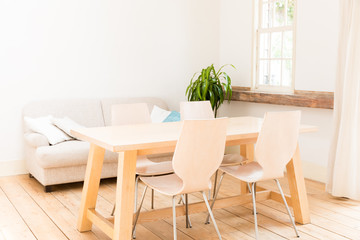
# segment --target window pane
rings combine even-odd
[[[282,70],[282,85],[287,87],[291,87],[292,79],[292,61],[290,60],[285,60],[283,61]]]
[[[274,27],[280,27],[285,25],[285,0],[281,0],[274,3]]]
[[[287,25],[291,25],[293,24],[294,16],[295,4],[295,0],[287,0]]]
[[[258,81],[260,85],[268,85],[269,83],[269,76],[268,71],[269,61],[267,60],[260,60],[259,69],[259,77]]]
[[[282,45],[282,33],[280,32],[275,32],[271,34],[271,58],[281,58],[282,56],[282,51],[281,53]]]
[[[268,28],[272,26],[272,9],[273,3],[268,2],[268,3],[263,4],[262,15],[262,27],[264,28]]]
[[[270,74],[271,72],[270,83],[272,85],[278,86],[280,85],[281,73],[281,60],[272,60],[270,64]]]
[[[283,33],[285,34],[284,35],[283,42],[284,40],[283,51],[283,58],[290,58],[292,57],[293,47],[293,32],[291,31],[287,31]]]
[[[260,50],[259,48],[260,54],[260,58],[269,58],[269,45],[270,35],[269,33],[265,33],[260,35]]]

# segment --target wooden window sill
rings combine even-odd
[[[259,92],[251,91],[251,89],[247,87],[233,87],[232,101],[240,101],[272,104],[293,106],[314,108],[333,109],[334,101],[334,92],[305,91],[301,90],[295,90],[295,94],[279,93],[275,93]]]

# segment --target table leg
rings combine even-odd
[[[132,239],[132,228],[133,220],[134,200],[135,178],[137,151],[127,151],[123,153],[119,153],[118,172],[117,178],[116,199],[116,205],[114,227],[114,233],[113,240],[127,240]]]
[[[78,219],[77,228],[80,232],[89,231],[92,227],[92,223],[87,217],[87,209],[93,209],[96,207],[96,203],[100,181],[101,173],[104,159],[105,149],[102,148],[94,144],[91,144],[88,159],[85,176],[84,183],[81,200],[80,210]]]
[[[291,196],[291,198],[295,219],[296,222],[302,224],[306,224],[310,223],[310,216],[309,207],[306,190],[304,177],[303,175],[300,156],[299,145],[298,145],[294,155],[291,161],[287,165],[287,174],[289,185]]]
[[[253,161],[254,159],[254,144],[243,144],[245,145],[240,145],[240,155],[241,155],[247,158],[249,162]],[[246,182],[241,182],[241,194],[245,194],[249,192],[249,190]]]

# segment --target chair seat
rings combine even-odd
[[[252,183],[252,182],[256,182],[262,178],[263,174],[263,169],[259,163],[255,162],[251,162],[249,163],[244,165],[232,166],[220,167],[220,170],[242,181]]]
[[[166,195],[173,196],[177,194],[183,187],[183,181],[175,174],[171,174],[167,175],[154,177],[140,177],[141,181],[142,181],[151,188],[161,193]]]
[[[247,160],[246,158],[238,154],[226,154],[223,159],[222,163],[221,164],[222,167],[229,166],[239,165],[243,163],[243,162]]]
[[[172,167],[172,163],[171,161],[157,162],[150,161],[147,157],[143,156],[137,159],[136,170],[136,174],[140,176],[154,176],[159,175],[170,174],[174,172]]]

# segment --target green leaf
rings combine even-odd
[[[227,86],[229,87],[228,91],[227,95],[228,93],[228,102],[230,102],[232,97],[232,89],[231,85]]]
[[[236,67],[234,65],[230,64],[226,64],[222,66],[221,66],[217,73],[218,76],[219,74],[223,68],[227,66],[232,66],[236,71]]]
[[[205,78],[206,73],[206,69],[202,69],[201,76],[201,80],[204,80]]]
[[[221,86],[217,85],[214,85],[216,93],[217,97],[218,96],[220,104],[224,101],[224,94]]]
[[[202,95],[201,97],[201,93],[200,86],[201,88],[201,83],[198,83],[196,89],[198,99],[201,99]]]
[[[195,72],[191,79],[191,83],[192,82],[194,78],[198,73],[197,71],[196,74]]]
[[[210,101],[212,108],[214,108],[215,103],[215,99],[214,95],[212,91],[209,91]]]
[[[187,96],[190,89],[192,85],[192,81],[187,88],[186,91],[185,96]]]
[[[208,92],[209,83],[209,79],[207,78],[205,78],[204,81],[205,81],[203,85],[202,94],[202,100],[206,101],[204,100],[206,100],[206,96]]]

